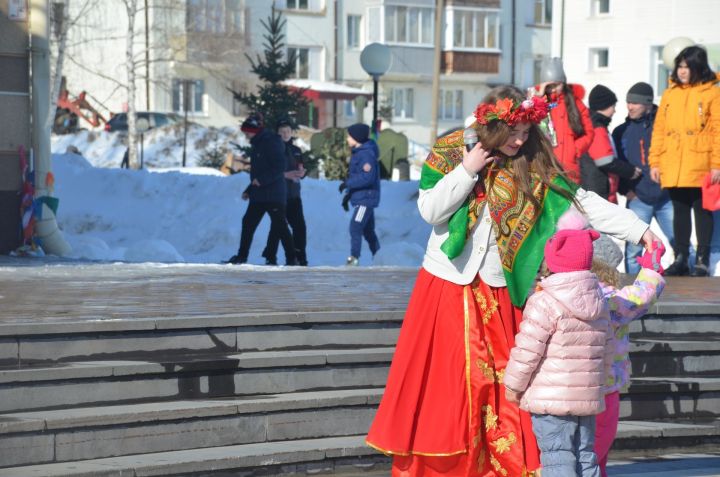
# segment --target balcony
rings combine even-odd
[[[443,51],[441,59],[441,70],[443,74],[460,73],[480,73],[495,74],[499,73],[499,63],[500,53],[490,52],[472,52],[450,51]]]

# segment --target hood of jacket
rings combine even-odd
[[[584,321],[593,321],[602,316],[607,305],[596,275],[589,271],[577,271],[571,272],[557,273],[543,279],[540,283],[542,289],[556,300],[569,312],[575,317]]]

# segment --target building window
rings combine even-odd
[[[308,10],[309,6],[309,1],[307,0],[287,0],[287,4],[286,7],[287,9]]]
[[[592,9],[591,13],[593,16],[602,15],[606,15],[610,13],[610,0],[592,0]]]
[[[662,57],[663,46],[656,46],[651,48],[651,80],[654,92],[656,98],[660,98],[667,87],[671,71],[664,64]]]
[[[449,16],[448,23],[451,27],[449,32],[450,36],[450,42],[454,48],[465,49],[499,49],[499,12],[486,10],[466,10],[454,9],[449,11]]]
[[[293,77],[299,79],[309,79],[310,69],[310,54],[308,48],[288,48],[288,58],[291,58],[294,54],[295,70]]]
[[[355,101],[353,100],[344,100],[343,103],[343,113],[346,118],[354,118],[356,115],[356,110]]]
[[[390,43],[425,45],[433,46],[433,40],[434,8],[428,8],[397,6],[384,6],[384,41]]]
[[[291,77],[298,79],[322,80],[322,48],[316,47],[289,47],[287,51],[289,59],[294,54],[294,72]]]
[[[392,88],[390,91],[390,95],[393,112],[393,119],[406,119],[413,118],[414,112],[414,90],[411,88]]]
[[[244,12],[242,0],[188,0],[186,11],[186,27],[188,31],[202,33],[225,34],[242,34],[244,30]]]
[[[285,4],[285,8],[289,10],[293,10],[310,11],[317,12],[322,10],[323,6],[323,0],[286,0]],[[282,3],[279,4],[282,5]]]
[[[439,109],[439,119],[448,120],[460,120],[464,119],[463,110],[463,90],[441,90],[440,94]]]
[[[552,0],[535,0],[534,11],[534,24],[541,25],[550,25],[552,22]]]
[[[592,71],[606,69],[609,67],[609,52],[608,48],[591,48],[589,58],[590,62],[589,69]]]
[[[360,33],[361,15],[347,15],[347,47],[351,49],[358,49],[360,46]]]
[[[368,7],[368,21],[366,22],[367,32],[367,38],[369,43],[376,42],[383,42],[382,33],[382,11],[381,7]]]
[[[172,84],[172,101],[173,111],[180,113],[184,113],[185,109],[185,101],[187,98],[187,111],[194,114],[200,114],[204,113],[204,96],[205,90],[204,80],[195,80],[173,79]],[[185,93],[187,87],[187,95]]]

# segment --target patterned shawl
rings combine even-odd
[[[505,167],[491,165],[483,181],[479,181],[463,204],[451,217],[448,224],[449,236],[441,246],[441,250],[452,260],[462,253],[466,241],[476,223],[484,205],[488,204],[504,274],[512,302],[517,306],[523,305],[532,286],[543,258],[545,243],[555,231],[557,221],[570,205],[570,200],[543,184],[535,173],[531,173],[531,188],[533,195],[541,205],[540,211],[525,197],[524,193],[515,187],[512,172],[512,161],[508,161]],[[438,140],[423,166],[419,188],[423,190],[431,189],[448,173],[462,163],[463,131],[459,130]],[[553,178],[554,184],[574,194],[578,188],[559,175]]]

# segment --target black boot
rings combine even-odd
[[[709,247],[699,247],[696,256],[696,261],[693,269],[689,276],[698,277],[704,277],[709,275]]]
[[[677,252],[675,256],[674,262],[666,269],[665,274],[667,276],[683,276],[688,275],[689,271],[688,262],[688,256],[687,252]]]

